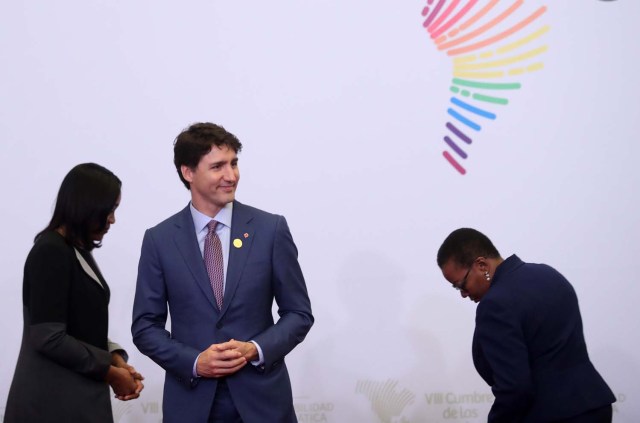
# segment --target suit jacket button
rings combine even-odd
[[[222,322],[218,322],[216,325],[217,330],[218,329],[221,329],[223,326]]]

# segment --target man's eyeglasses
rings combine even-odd
[[[470,272],[471,268],[469,268],[459,285],[453,284],[452,285],[453,288],[459,291],[462,291],[466,289],[467,279],[468,276]]]

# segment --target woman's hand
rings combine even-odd
[[[127,400],[137,398],[140,392],[136,392],[138,388],[138,384],[128,369],[118,367],[111,365],[105,379],[115,393],[115,397],[121,400]]]
[[[112,368],[116,368],[126,370],[135,384],[135,388],[132,393],[130,390],[128,393],[120,394],[119,393],[114,386],[110,383],[113,389],[116,394],[116,398],[125,401],[133,399],[138,398],[140,394],[144,387],[142,381],[144,378],[141,374],[136,371],[134,367],[126,363],[123,357],[117,352],[112,352]]]

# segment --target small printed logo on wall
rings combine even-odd
[[[461,161],[469,158],[465,149],[477,136],[486,122],[495,120],[499,109],[507,105],[509,92],[522,88],[521,78],[524,74],[537,71],[544,67],[539,57],[549,48],[542,41],[544,36],[549,30],[549,26],[539,23],[547,8],[543,6],[527,11],[523,0],[491,0],[487,1],[469,0],[427,0],[421,14],[425,18],[423,25],[438,50],[444,52],[453,59],[453,77],[450,89],[452,94],[447,112],[449,118],[445,125],[448,131],[443,138],[447,148],[442,153],[445,159],[463,176],[467,172]]]
[[[130,402],[117,401],[119,402],[112,402],[112,408],[114,423],[120,422],[123,417],[131,412],[132,406],[134,405]]]
[[[139,400],[122,402],[124,401],[113,401],[112,402],[112,408],[114,420],[114,423],[133,421],[143,421],[147,422],[152,421],[161,421],[162,416],[161,409],[161,403],[158,401],[145,401]],[[130,416],[127,418],[124,416]]]
[[[436,415],[440,414],[444,420],[460,420],[475,419],[488,413],[489,409],[495,398],[491,393],[472,392],[458,393],[443,391],[441,392],[433,392],[425,394],[425,398],[427,405],[432,413]]]
[[[356,393],[365,395],[370,400],[372,409],[379,418],[382,423],[410,423],[410,421],[402,415],[405,408],[414,402],[415,394],[405,388],[399,391],[396,388],[398,381],[394,380],[388,380],[383,382],[379,381],[362,380],[357,382]]]
[[[317,401],[307,397],[294,397],[294,408],[298,422],[301,423],[323,423],[332,421],[332,414],[335,408],[334,403]]]

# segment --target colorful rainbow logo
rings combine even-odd
[[[421,13],[425,19],[423,24],[437,48],[453,58],[453,78],[450,90],[453,94],[450,100],[451,104],[447,111],[450,119],[445,125],[449,132],[443,139],[449,148],[443,151],[444,158],[463,176],[466,172],[459,159],[466,160],[468,155],[461,146],[472,144],[472,134],[481,131],[484,120],[495,120],[497,115],[493,109],[509,104],[506,96],[510,90],[518,90],[523,85],[516,79],[523,74],[543,69],[543,64],[537,58],[549,49],[538,40],[550,30],[548,25],[533,27],[547,10],[545,5],[528,14],[520,12],[525,0],[506,1],[494,0],[485,1],[471,0],[428,0]],[[483,7],[474,7],[479,3],[484,3]],[[498,6],[508,3],[507,8]],[[516,34],[523,34],[519,39]]]

